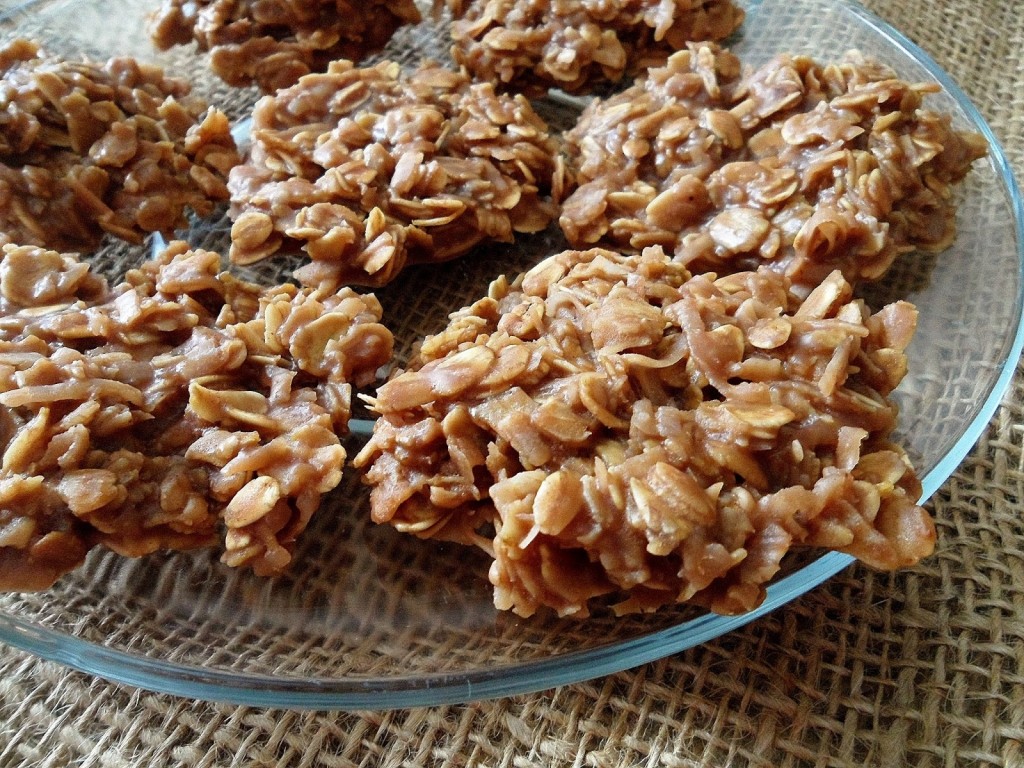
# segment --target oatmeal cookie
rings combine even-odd
[[[809,291],[837,268],[852,282],[879,278],[899,254],[914,249],[942,250],[954,239],[956,206],[950,189],[987,150],[982,136],[953,130],[949,117],[924,107],[924,100],[938,86],[904,82],[886,67],[853,54],[841,63],[822,66],[805,56],[782,55],[744,75],[737,57],[713,44],[693,44],[624,93],[591,103],[567,138],[566,151],[579,185],[564,205],[559,224],[574,247],[601,244],[634,251],[657,243],[694,271],[722,274],[767,266],[788,276],[800,290]]]
[[[366,0],[356,3],[339,0],[164,0],[149,20],[149,32],[154,44],[161,50],[195,41],[201,51],[210,51],[210,63],[215,74],[232,86],[244,86],[255,83],[266,93],[294,85],[302,75],[326,70],[330,62],[339,59],[359,60],[383,48],[399,27],[420,22],[421,17],[414,0]]]
[[[339,483],[346,453],[337,436],[346,433],[353,385],[366,386],[391,355],[392,335],[379,323],[381,308],[375,298],[345,289],[325,297],[290,285],[262,288],[220,272],[221,256],[174,242],[161,257],[127,273],[124,282],[111,290],[74,257],[34,247],[4,245],[0,270],[0,589],[42,589],[79,563],[93,546],[102,546],[137,557],[160,549],[188,549],[223,542],[223,562],[265,574],[278,573],[289,564],[294,542],[327,493]]]
[[[524,97],[498,95],[490,84],[472,83],[466,75],[429,63],[407,75],[392,61],[361,69],[348,62],[334,62],[325,74],[304,76],[297,85],[260,100],[255,106],[248,159],[231,171],[232,260],[245,265],[284,250],[303,248],[312,261],[295,274],[302,283],[331,290],[344,283],[382,285],[392,280],[406,264],[444,261],[463,254],[482,240],[511,242],[515,234],[542,231],[556,215],[564,181],[558,143]]]
[[[655,246],[631,256],[598,249],[552,256],[511,283],[499,278],[484,299],[454,314],[446,330],[426,339],[408,368],[380,387],[370,405],[380,414],[371,439],[354,460],[371,486],[372,519],[418,536],[478,545],[494,557],[489,574],[496,606],[527,616],[546,605],[562,615],[586,615],[594,597],[613,596],[620,611],[644,610],[679,602],[693,602],[725,614],[756,608],[786,552],[799,547],[845,551],[882,570],[911,565],[931,552],[936,534],[930,517],[917,503],[921,487],[903,451],[888,439],[898,412],[888,396],[906,372],[905,348],[915,330],[916,309],[900,301],[872,314],[837,270],[803,300],[792,292],[785,276],[764,268],[723,277],[694,275]]]
[[[724,39],[739,27],[744,17],[743,11],[728,0],[446,0],[454,19],[451,29],[453,58],[477,79],[494,82],[501,87],[538,97],[552,87],[573,93],[588,92],[601,85],[619,82],[625,75],[663,64],[669,55],[691,41]]]
[[[136,244],[151,232],[169,233],[186,223],[185,212],[190,209],[201,216],[211,214],[216,202],[227,200],[226,173],[239,160],[226,116],[190,94],[187,82],[166,76],[161,69],[126,58],[114,58],[104,63],[67,61],[44,54],[34,42],[18,39],[0,48],[0,242],[79,251],[95,249],[106,232]]]

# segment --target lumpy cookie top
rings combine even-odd
[[[713,44],[693,44],[623,93],[591,103],[567,138],[567,154],[580,185],[565,203],[559,222],[570,243],[578,247],[595,244],[638,250],[658,243],[695,272],[736,272],[764,265],[786,274],[803,292],[811,289],[836,268],[850,281],[879,278],[901,252],[917,248],[942,250],[954,237],[955,204],[950,188],[986,150],[982,137],[952,129],[949,117],[925,108],[924,101],[938,86],[903,82],[889,68],[852,54],[839,64],[819,65],[806,56],[782,55],[743,75],[737,57]]]
[[[494,82],[503,88],[538,96],[553,87],[569,92],[587,92],[603,84],[619,82],[627,73],[636,73],[664,63],[667,56],[694,40],[721,40],[733,32],[744,19],[743,11],[728,0],[491,0],[445,0],[455,19],[451,27],[453,57],[478,79]]]
[[[91,547],[102,546],[134,557],[162,549],[185,549],[223,543],[222,561],[267,575],[287,567],[294,544],[327,492],[339,483],[346,453],[338,438],[347,431],[353,385],[367,385],[391,355],[392,335],[379,323],[382,308],[372,295],[358,295],[348,288],[320,297],[291,285],[262,288],[221,272],[219,255],[173,242],[163,255],[131,272],[112,290],[73,256],[28,246],[4,246],[0,258],[0,589],[42,589],[79,564]]]
[[[185,224],[186,209],[207,216],[216,202],[227,199],[226,175],[238,158],[226,116],[189,94],[189,84],[130,58],[114,58],[104,63],[67,61],[44,54],[34,42],[16,39],[0,50],[0,242],[84,251],[97,246],[105,232],[136,243],[148,232],[169,232]]]
[[[499,278],[485,298],[453,315],[447,329],[426,339],[408,369],[381,386],[370,404],[379,415],[372,438],[355,460],[370,485],[372,518],[415,535],[480,545],[495,558],[489,573],[497,606],[526,616],[546,605],[561,614],[586,615],[592,598],[612,594],[623,612],[688,601],[728,614],[756,608],[787,550],[813,546],[847,552],[878,568],[894,568],[914,563],[932,550],[935,534],[929,515],[916,503],[921,488],[902,450],[888,440],[898,410],[887,398],[906,372],[905,348],[915,330],[916,309],[901,301],[872,314],[837,271],[805,298],[796,297],[784,276],[764,268],[721,278],[691,273],[655,246],[633,256],[597,249],[551,256],[511,284]]]
[[[201,50],[211,51],[211,67],[218,76],[230,85],[243,86],[255,83],[268,94],[294,84],[302,75],[326,70],[329,63],[337,59],[359,60],[384,47],[399,27],[420,22],[421,16],[413,0],[365,0],[356,4],[339,0],[165,0],[150,19],[149,30],[156,47],[163,49],[195,40]]]
[[[295,86],[259,100],[254,111],[249,155],[245,163],[232,170],[229,183],[233,220],[231,258],[240,264],[257,261],[284,249],[302,247],[313,261],[295,273],[304,284],[331,287],[346,283],[381,285],[391,280],[407,263],[438,262],[459,256],[483,240],[512,241],[515,233],[542,231],[556,215],[564,181],[558,143],[524,97],[497,94],[491,84],[472,83],[466,75],[429,63],[406,75],[392,61],[361,69],[343,61],[332,63],[327,73],[305,76]]]

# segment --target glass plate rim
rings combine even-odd
[[[198,666],[140,657],[24,621],[0,611],[0,640],[22,651],[110,681],[170,695],[229,704],[280,708],[330,710],[388,709],[444,705],[530,693],[610,675],[684,651],[751,623],[811,590],[856,561],[850,556],[831,551],[768,587],[766,599],[756,610],[737,616],[706,615],[621,642],[534,661],[500,665],[486,670],[401,676],[353,678],[302,678],[206,669]],[[970,118],[989,144],[990,157],[1013,211],[1018,260],[1024,265],[1024,200],[1004,149],[983,115],[951,76],[927,53],[902,32],[853,0],[835,0],[835,4],[845,9],[923,67]],[[1017,322],[1000,371],[970,424],[944,457],[922,479],[922,504],[949,478],[987,428],[1011,382],[1024,346],[1024,280],[1020,281],[1013,309]],[[749,17],[756,14],[764,0],[753,0],[748,7]],[[34,4],[32,0],[15,7],[15,11]]]

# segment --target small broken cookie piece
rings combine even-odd
[[[406,75],[396,63],[385,62],[363,69],[343,61],[333,63],[325,74],[304,76],[297,85],[261,99],[254,109],[250,151],[245,162],[231,171],[232,260],[246,265],[282,251],[301,247],[313,261],[295,273],[301,283],[331,291],[343,284],[383,285],[393,279],[406,264],[444,261],[460,256],[482,240],[512,241],[515,234],[542,231],[557,214],[564,181],[558,143],[524,97],[497,95],[490,84],[471,83],[466,75],[429,63]]]
[[[379,322],[382,308],[372,295],[359,295],[347,288],[327,296],[287,285],[262,288],[220,272],[221,256],[174,242],[161,257],[127,273],[124,282],[110,290],[72,257],[31,247],[4,246],[0,268],[0,589],[41,589],[78,564],[92,546],[104,546],[127,556],[141,556],[159,549],[209,547],[224,537],[224,562],[266,574],[280,573],[291,561],[291,548],[326,494],[337,485],[347,455],[338,438],[347,431],[353,385],[366,386],[391,356],[393,338]]]
[[[114,58],[104,63],[68,61],[44,54],[35,43],[16,39],[0,49],[0,166],[0,242],[79,251],[95,249],[106,232],[136,244],[149,232],[169,233],[186,223],[185,212],[190,209],[200,216],[211,213],[216,202],[227,200],[226,173],[239,160],[226,116],[190,95],[187,82],[165,76],[161,69],[126,58]]]
[[[546,606],[563,615],[586,615],[592,598],[611,595],[620,611],[644,610],[690,601],[727,614],[756,608],[788,550],[813,547],[845,551],[880,569],[911,565],[933,550],[934,524],[917,502],[921,487],[903,451],[888,439],[898,412],[888,396],[906,372],[905,348],[916,326],[916,309],[901,301],[872,314],[837,271],[801,301],[784,276],[766,269],[723,277],[693,275],[656,247],[626,256],[600,249],[559,253],[512,282],[497,280],[486,298],[455,314],[446,330],[426,339],[409,368],[381,386],[370,404],[380,414],[371,439],[353,462],[366,471],[373,520],[416,535],[478,545],[495,557],[489,573],[496,606],[527,616]]]
[[[570,243],[577,248],[599,243],[626,250],[659,244],[694,271],[722,274],[767,266],[786,275],[805,294],[837,268],[852,282],[879,278],[899,254],[914,249],[941,250],[954,237],[956,204],[950,189],[987,150],[982,136],[952,129],[949,116],[927,109],[925,100],[938,86],[903,82],[886,67],[851,54],[839,64],[819,65],[806,56],[782,55],[744,75],[736,56],[712,44],[694,44],[621,94],[591,104],[567,137],[566,150],[579,186],[565,202],[559,222]]]
[[[453,58],[477,79],[532,96],[543,95],[550,87],[573,93],[589,92],[599,85],[618,82],[628,73],[635,73],[663,64],[668,55],[692,41],[725,39],[740,26],[745,13],[730,0],[605,0],[601,2],[567,2],[563,0],[445,0],[454,18],[451,28]]]
[[[293,85],[305,74],[325,71],[330,62],[339,59],[358,61],[383,48],[400,27],[422,21],[414,0],[368,0],[358,3],[334,0],[164,0],[149,20],[149,33],[155,45],[161,50],[195,41],[200,50],[211,52],[210,63],[215,74],[232,86],[255,84],[268,93]]]

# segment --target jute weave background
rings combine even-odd
[[[856,566],[781,610],[723,638],[673,657],[610,677],[533,695],[459,706],[380,713],[290,712],[198,703],[113,685],[0,646],[0,766],[316,766],[598,766],[602,768],[699,766],[1024,765],[1024,484],[1024,368],[979,444],[931,502],[941,531],[938,552],[914,570],[888,577]],[[960,82],[999,134],[1019,176],[1024,173],[1024,7],[1012,0],[868,0],[867,5],[923,46]]]

